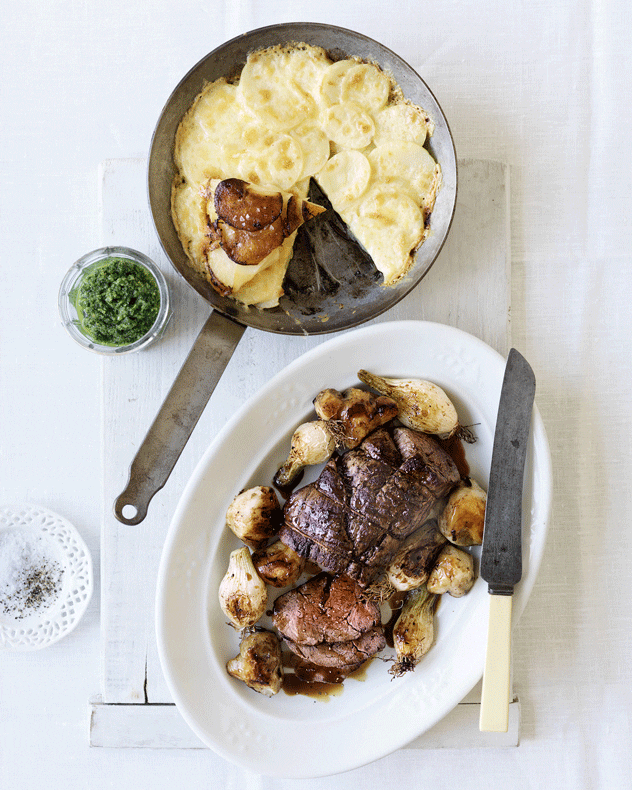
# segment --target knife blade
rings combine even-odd
[[[535,376],[529,364],[517,350],[512,348],[508,356],[502,385],[493,446],[485,518],[480,568],[480,575],[487,582],[490,599],[487,649],[483,683],[479,726],[481,731],[507,732],[508,726],[510,681],[512,597],[515,585],[520,581],[522,573],[522,506],[524,471],[535,392]]]

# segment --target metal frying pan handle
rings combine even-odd
[[[217,312],[213,311],[205,323],[131,464],[126,488],[114,502],[114,514],[119,521],[128,525],[137,525],[145,518],[149,503],[153,497],[165,484],[245,330],[245,326],[239,324]],[[126,507],[131,514],[125,516],[123,511]]]

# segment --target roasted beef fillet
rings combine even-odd
[[[374,655],[385,647],[386,643],[382,627],[375,627],[354,640],[334,643],[324,643],[317,645],[304,645],[284,639],[285,643],[291,651],[307,662],[314,665],[342,670],[353,671]]]
[[[300,555],[314,562],[323,569],[335,574],[346,574],[365,586],[376,580],[388,565],[404,539],[424,523],[438,499],[447,495],[460,479],[458,469],[452,459],[432,437],[403,427],[389,427],[375,430],[355,449],[331,459],[315,482],[296,490],[287,501],[284,508],[284,523],[280,532],[280,539]]]
[[[274,603],[273,622],[289,649],[303,659],[313,664],[345,670],[353,670],[385,646],[380,610],[376,603],[364,599],[359,585],[349,577],[320,573],[298,587],[279,596]]]

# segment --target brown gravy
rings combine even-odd
[[[465,449],[462,441],[458,436],[454,436],[447,439],[442,439],[435,437],[438,442],[441,446],[450,456],[456,465],[461,477],[468,477],[470,473],[470,468],[466,458]]]
[[[349,678],[362,682],[366,679],[367,670],[373,659],[369,659],[352,672],[348,673],[335,668],[317,666],[305,661],[292,653],[283,651],[283,667],[292,671],[284,673],[282,689],[289,696],[301,695],[326,702],[331,696],[340,696],[344,691],[343,682]]]
[[[332,683],[312,682],[299,678],[295,673],[284,673],[282,688],[285,694],[292,696],[300,695],[323,701],[327,700],[331,697],[340,695],[344,692],[344,687],[342,683]]]

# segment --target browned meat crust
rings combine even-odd
[[[284,524],[280,532],[280,539],[295,551],[331,573],[349,575],[365,587],[381,574],[394,556],[402,541],[424,523],[437,499],[447,495],[460,479],[458,469],[450,457],[433,438],[407,428],[379,428],[368,436],[358,448],[330,460],[316,482],[295,491],[287,501],[284,510]]]

